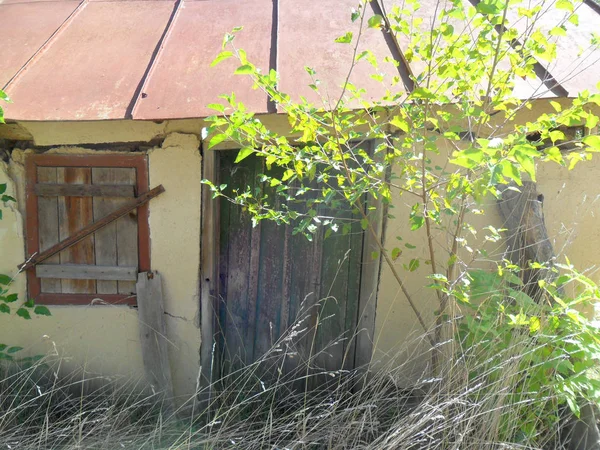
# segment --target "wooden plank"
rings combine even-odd
[[[289,298],[284,298],[284,292],[288,289],[284,288],[285,254],[285,242],[286,228],[272,221],[266,220],[262,224],[259,261],[255,269],[258,273],[258,287],[256,299],[255,318],[255,339],[254,360],[258,359],[270,350],[288,325],[282,322],[282,313],[284,309],[289,309],[285,305],[289,302]],[[281,197],[277,196],[274,188],[264,186],[263,191],[269,198],[269,202],[276,209],[281,208]],[[272,171],[272,176],[279,177],[283,176],[283,171]],[[262,164],[265,158],[258,158]],[[262,166],[257,172],[262,172]]]
[[[35,185],[35,191],[36,195],[49,197],[54,196],[66,196],[89,197],[126,197],[130,198],[135,197],[133,186],[121,185],[106,185],[102,186],[94,185],[75,185],[67,184],[45,183],[39,183]],[[94,168],[91,170],[101,170],[108,171],[111,169],[101,168]]]
[[[59,234],[58,203],[58,199],[54,197],[42,197],[37,199],[38,205],[38,217],[39,245],[40,251],[44,251],[58,243],[60,239]],[[57,182],[57,169],[54,167],[37,167],[38,181],[45,182]],[[62,292],[61,283],[61,279],[45,279],[41,281],[41,292],[58,293]],[[47,264],[60,264],[60,259],[58,254],[47,260]]]
[[[356,340],[357,336],[358,314],[360,302],[361,271],[363,260],[363,245],[365,234],[362,229],[360,222],[360,217],[359,213],[355,213],[350,238],[348,271],[347,275],[348,279],[347,286],[346,301],[345,322],[344,327],[347,339],[345,345],[343,359],[343,369],[350,370],[355,368]]]
[[[138,234],[137,211],[133,210],[128,214],[120,218],[116,221],[117,253],[117,264],[120,266],[138,266]],[[136,181],[136,175],[134,169],[112,169],[115,173],[115,179],[124,184],[135,185]],[[128,281],[118,281],[118,293],[123,294],[135,293],[135,283]],[[115,200],[115,206],[119,206],[123,204],[125,200]]]
[[[117,265],[117,252],[116,225],[114,222],[101,229],[94,233],[95,249],[95,260],[97,265]],[[93,208],[94,220],[100,219],[118,208],[114,203],[116,199],[110,198],[93,198]],[[113,183],[114,170],[122,170],[124,169],[106,168],[92,168],[92,183],[99,186],[103,183]],[[97,282],[97,292],[100,294],[118,294],[117,281],[105,281],[101,280]]]
[[[66,239],[93,223],[93,215],[92,198],[86,197],[58,197],[59,231],[61,240]],[[63,250],[59,255],[61,264],[73,263],[78,264],[94,264],[94,241],[92,237],[88,236],[72,246]],[[69,184],[91,184],[91,168],[57,168],[57,181]],[[63,293],[96,293],[96,280],[74,280],[62,279],[61,284]]]
[[[36,266],[36,276],[40,278],[63,279],[103,280],[123,280],[128,281],[137,280],[137,267],[84,265],[82,264],[64,264],[56,265],[40,264]]]
[[[146,203],[153,198],[159,195],[165,191],[164,186],[160,185],[130,201],[129,201],[119,209],[99,220],[82,229],[68,238],[60,242],[56,245],[19,265],[19,269],[25,270],[34,266],[47,259],[57,253],[79,242],[83,239],[117,219],[127,214],[132,210]]]
[[[381,267],[381,255],[377,241],[378,239],[382,244],[385,233],[385,207],[380,196],[376,199],[371,198],[367,200],[369,207],[374,208],[369,213],[369,219],[377,237],[368,231],[365,232],[363,242],[360,292],[359,296],[355,358],[355,367],[367,370],[372,358],[374,341],[376,309]],[[382,160],[384,155],[380,153],[373,156],[377,160]],[[372,257],[373,252],[379,252],[376,258]],[[378,142],[374,141],[373,148]]]
[[[138,228],[136,214],[132,212],[99,231],[95,233],[96,251],[96,264],[103,265],[138,266]],[[94,186],[100,188],[107,186],[120,186],[129,189],[133,192],[136,181],[136,173],[134,168],[92,168]],[[123,198],[109,197],[111,198],[94,198],[94,215],[95,219],[112,212],[124,204],[127,200]],[[107,293],[113,293],[130,294],[135,292],[135,282],[129,281],[114,282],[106,281],[98,283],[98,292]]]
[[[140,333],[140,341],[144,366],[147,380],[156,392],[162,394],[166,400],[165,404],[167,412],[173,410],[173,388],[171,371],[168,356],[168,340],[166,334],[166,327],[164,319],[164,312],[161,277],[157,272],[144,272],[139,274],[136,288],[138,303],[138,314]]]
[[[334,371],[342,368],[346,335],[346,309],[350,246],[350,234],[335,233],[323,240],[320,249],[322,253],[320,302],[319,313],[319,323],[315,338],[315,349],[321,352],[316,359],[318,366],[329,371]],[[342,223],[349,219],[346,205],[343,209],[335,211],[326,211],[324,215],[333,215]]]
[[[229,226],[223,230],[221,246],[228,245],[228,263],[226,275],[226,287],[227,297],[221,305],[223,309],[222,320],[224,324],[224,358],[229,365],[237,366],[251,362],[251,355],[246,352],[246,339],[249,321],[249,294],[248,289],[251,240],[252,228],[250,215],[241,208],[234,205],[225,199],[221,199],[220,208],[229,210]],[[222,157],[220,172],[221,177],[228,185],[227,191],[231,193],[235,190],[243,191],[250,186],[254,186],[255,166],[250,164],[234,165],[235,152],[229,152]],[[255,161],[251,158],[249,162]]]
[[[201,319],[201,378],[200,382],[202,389],[199,395],[204,410],[210,403],[212,391],[211,386],[215,361],[213,355],[215,340],[215,318],[217,309],[215,307],[218,295],[219,229],[218,221],[219,215],[219,201],[212,198],[212,193],[207,185],[202,185],[202,212],[201,219],[202,223],[201,244],[201,292],[200,297]],[[202,160],[203,168],[203,178],[217,183],[218,163],[215,151],[204,151]]]

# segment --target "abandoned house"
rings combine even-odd
[[[22,299],[33,298],[39,304],[49,305],[52,316],[38,316],[27,322],[0,313],[0,341],[22,346],[31,354],[44,354],[53,349],[66,357],[63,368],[84,367],[87,373],[126,379],[144,377],[138,294],[139,274],[158,274],[162,292],[164,337],[174,392],[180,397],[195,391],[200,369],[209,370],[216,322],[223,324],[226,341],[248,362],[258,357],[297,316],[307,296],[322,297],[332,285],[339,300],[332,308],[335,319],[323,333],[322,340],[359,328],[363,331],[350,348],[335,350],[326,364],[343,365],[351,368],[370,361],[385,362],[419,329],[388,269],[370,256],[375,245],[361,230],[315,244],[269,222],[255,228],[238,206],[213,199],[200,182],[204,177],[242,187],[251,183],[262,162],[249,158],[234,170],[235,146],[227,141],[208,151],[202,130],[213,111],[206,106],[232,91],[272,129],[289,134],[288,120],[249,79],[233,74],[237,64],[232,59],[210,68],[221,47],[224,34],[242,25],[235,42],[259,68],[278,70],[281,90],[297,98],[316,99],[304,66],[314,67],[324,88],[334,95],[339,92],[353,57],[351,47],[333,43],[337,37],[359,25],[349,21],[353,0],[272,0],[113,0],[69,0],[47,1],[0,0],[3,37],[0,54],[0,87],[13,99],[5,108],[6,124],[0,126],[0,181],[18,201],[4,204],[0,229],[0,273],[16,274],[18,265],[68,239],[78,241],[19,274],[10,289]],[[568,251],[572,261],[583,269],[597,264],[600,251],[600,201],[600,162],[596,159],[572,170],[541,166],[537,186],[545,196],[545,222],[557,251]],[[558,61],[549,68],[539,63],[539,79],[518,81],[517,96],[529,99],[549,78],[558,81],[518,117],[522,121],[551,109],[549,101],[565,102],[583,88],[597,93],[600,70],[599,57],[586,59],[587,70],[572,76],[578,47],[588,44],[590,31],[600,30],[600,10],[592,1],[579,5],[579,27],[568,25],[570,40],[558,45]],[[362,47],[370,49],[382,61],[400,60],[400,70],[415,72],[401,57],[404,42],[378,29],[364,28]],[[434,321],[435,295],[425,287],[423,267],[410,276],[407,287],[418,299],[425,318]],[[378,227],[385,241],[409,232],[407,208],[399,201],[394,217]],[[369,67],[358,64],[351,77],[375,98],[383,95],[387,86],[369,77]],[[435,10],[435,2],[425,0],[419,13],[427,24]],[[381,70],[397,76],[399,68],[386,61]],[[495,224],[501,221],[492,207],[486,217]],[[109,224],[90,233],[90,227],[100,220]],[[413,232],[412,243],[424,242],[425,236]],[[382,1],[367,4],[376,13]]]

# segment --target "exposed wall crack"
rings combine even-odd
[[[185,318],[186,317],[174,315],[168,312],[164,311],[164,314],[167,315],[172,318],[179,319],[184,321],[189,322],[189,319]]]

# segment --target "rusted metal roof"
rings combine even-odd
[[[249,109],[258,113],[267,112],[267,97],[264,92],[252,89],[252,82],[248,77],[233,74],[239,63],[234,58],[224,61],[216,69],[209,66],[222,49],[223,36],[235,27],[243,25],[243,30],[235,39],[235,45],[245,50],[250,61],[267,73],[269,69],[271,49],[272,17],[271,0],[244,0],[236,1],[210,0],[183,2],[178,9],[154,63],[137,98],[133,113],[133,119],[162,119],[204,117],[215,113],[206,104],[222,102],[218,95],[231,94],[235,89],[238,100],[242,100]]]
[[[219,95],[233,92],[252,111],[262,113],[278,111],[262,91],[253,88],[248,77],[232,75],[237,63],[232,58],[213,69],[209,64],[221,50],[223,35],[237,26],[245,27],[235,38],[236,47],[245,49],[249,59],[265,73],[274,68],[280,75],[279,87],[295,99],[303,97],[321,107],[324,100],[307,85],[317,80],[326,105],[336,103],[354,56],[353,45],[335,44],[334,40],[348,31],[361,35],[360,51],[369,48],[380,63],[376,69],[363,59],[353,69],[348,80],[367,89],[366,98],[379,98],[388,90],[402,90],[404,85],[410,86],[409,74],[419,74],[424,69],[416,62],[407,63],[404,59],[406,41],[389,33],[350,22],[351,8],[357,5],[357,0],[201,0],[0,0],[3,39],[0,61],[0,83],[15,102],[5,109],[8,120],[61,121],[124,119],[156,120],[207,116],[213,112],[205,105],[220,101]],[[567,23],[568,39],[558,39],[557,61],[549,66],[539,60],[536,79],[518,80],[514,93],[520,97],[573,95],[584,88],[596,93],[600,74],[600,51],[593,52],[589,45],[591,34],[600,30],[600,9],[590,0],[578,7],[579,27]],[[422,8],[414,15],[424,19],[424,26],[430,26],[439,0],[422,0]],[[561,22],[565,13],[550,11],[541,16],[546,32]],[[367,4],[368,15],[389,10],[396,0],[378,0]],[[514,25],[524,34],[528,31],[528,23],[513,16]],[[456,23],[454,29],[469,33],[468,23]],[[312,79],[305,69],[305,65],[316,71]],[[400,82],[392,87],[392,77],[399,77]],[[477,0],[465,0],[467,5],[477,4]],[[548,8],[553,0],[547,0],[543,8]]]

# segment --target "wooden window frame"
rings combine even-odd
[[[100,155],[78,154],[31,154],[26,157],[26,244],[28,257],[39,252],[39,238],[38,197],[35,192],[38,176],[38,167],[121,168],[133,168],[136,172],[136,196],[141,195],[149,190],[149,181],[147,155],[141,154],[117,154],[113,153]],[[85,294],[63,293],[41,293],[41,278],[36,278],[35,266],[27,270],[27,280],[29,297],[35,300],[36,304],[47,305],[98,305],[107,304],[136,306],[136,294]],[[137,207],[138,245],[138,272],[150,271],[149,211],[147,203]],[[93,301],[99,298],[103,301]]]

